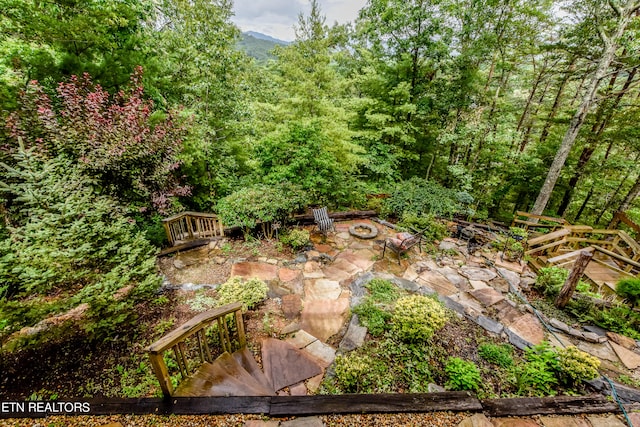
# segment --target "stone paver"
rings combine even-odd
[[[519,274],[513,271],[503,268],[497,267],[496,269],[497,271],[500,275],[502,277],[508,282],[510,286],[516,289],[518,288],[520,283],[521,279]]]
[[[354,314],[349,324],[347,331],[344,336],[339,345],[339,349],[346,352],[351,351],[362,346],[365,340],[367,332],[367,328],[359,324],[358,317],[356,314]]]
[[[244,427],[277,427],[281,424],[280,423],[279,421],[272,420],[268,421],[258,420],[248,420],[244,422]]]
[[[483,414],[479,413],[465,419],[459,423],[457,427],[494,427],[493,423]]]
[[[607,360],[611,362],[620,362],[617,356],[608,342],[606,343],[599,344],[584,342],[580,342],[576,345],[577,348],[603,360]]]
[[[324,425],[319,417],[303,417],[297,418],[292,420],[284,421],[279,425],[282,427],[324,427]]]
[[[558,416],[554,417],[548,416],[540,417],[540,421],[543,427],[591,427],[590,423],[583,419],[574,417],[564,416]]]
[[[319,263],[315,261],[309,261],[305,263],[303,270],[303,277],[306,279],[315,278],[319,278],[326,277]]]
[[[460,274],[466,277],[470,280],[474,280],[489,281],[497,277],[497,274],[493,271],[487,268],[482,268],[463,266],[460,270]]]
[[[345,322],[349,307],[349,298],[339,298],[335,300],[316,300],[305,302],[301,315],[300,326],[305,330],[322,341],[326,341],[330,337],[340,331]]]
[[[539,427],[538,423],[532,419],[528,418],[495,418],[491,420],[494,426],[495,427]]]
[[[284,341],[290,344],[299,349],[301,349],[307,346],[318,339],[316,337],[303,330],[298,330]]]
[[[638,368],[640,365],[640,355],[612,341],[611,340],[610,344],[613,349],[620,360],[627,368],[632,370]]]
[[[442,296],[446,296],[454,294],[458,292],[458,289],[442,275],[436,272],[432,271],[423,271],[419,276],[416,282],[420,284],[423,284],[435,290],[438,294]]]
[[[626,427],[626,424],[621,421],[616,415],[611,415],[606,417],[600,416],[588,416],[587,418],[593,427]]]
[[[276,339],[263,339],[261,352],[264,372],[276,391],[288,386],[295,384],[322,373],[322,368],[313,358],[306,353],[290,344]]]
[[[289,282],[297,279],[301,277],[301,273],[300,270],[295,270],[283,267],[279,269],[278,273],[278,277],[281,282]]]
[[[285,295],[282,298],[281,308],[285,317],[290,320],[298,316],[302,309],[302,300],[300,294],[291,294]]]
[[[271,264],[255,262],[240,262],[233,265],[231,271],[231,276],[237,276],[245,278],[256,278],[265,281],[270,281],[277,278],[277,266]]]
[[[534,345],[540,344],[545,338],[544,330],[538,319],[534,316],[528,313],[523,315],[508,325],[508,329],[530,343]]]
[[[336,350],[332,347],[318,340],[316,340],[304,348],[304,351],[308,352],[312,356],[319,362],[319,364],[325,368],[329,366],[335,360],[336,354]]]
[[[304,302],[315,300],[331,300],[339,298],[342,291],[339,282],[325,279],[318,279],[314,280],[306,280]]]
[[[295,385],[289,387],[290,395],[293,396],[303,396],[308,394],[306,386],[305,386],[304,382],[302,382]]]
[[[469,280],[469,283],[472,289],[476,290],[481,289],[488,288],[489,286],[486,282],[477,280]]]
[[[488,307],[500,302],[506,298],[500,293],[492,288],[488,287],[487,288],[479,289],[471,291],[470,294],[479,301],[485,306]]]

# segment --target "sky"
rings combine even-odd
[[[234,7],[235,15],[231,20],[243,31],[256,31],[286,41],[292,41],[295,37],[293,26],[297,24],[299,12],[307,15],[310,9],[310,0],[234,0]],[[367,0],[318,0],[322,14],[326,16],[326,23],[331,26],[336,22],[341,24],[354,21],[360,9],[365,5]]]

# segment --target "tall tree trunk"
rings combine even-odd
[[[552,122],[556,115],[559,107],[562,95],[571,76],[571,74],[575,69],[576,57],[573,57],[565,74],[560,83],[554,102],[547,118],[539,139],[539,143],[541,144],[545,142],[548,136],[550,127]]]
[[[605,103],[601,103],[596,114],[596,118],[588,138],[588,142],[582,152],[576,167],[574,174],[569,181],[568,185],[559,208],[557,214],[562,217],[570,203],[577,185],[580,179],[583,175],[587,164],[598,146],[601,143],[600,138],[607,125],[613,116],[618,105],[630,86],[636,74],[637,68],[634,68],[628,75],[622,89],[617,95],[611,105],[605,107]],[[609,94],[613,91],[617,77],[621,71],[621,66],[611,78],[607,92]]]
[[[577,223],[582,215],[584,211],[594,192],[594,186],[592,185],[580,208],[577,213],[574,219],[574,223]]]
[[[633,202],[640,194],[640,174],[636,180],[636,181],[627,194],[625,198],[619,207],[618,210],[623,212],[628,210],[630,206]]]
[[[533,126],[533,121],[530,121],[527,126],[527,128],[524,135],[519,148],[519,151],[522,152],[524,151],[529,142],[529,140]],[[549,88],[551,83],[550,79],[545,86],[539,99],[531,115],[534,116],[537,114]]]
[[[574,144],[579,131],[584,122],[590,107],[595,101],[596,92],[600,82],[604,77],[615,55],[619,40],[624,33],[632,17],[632,13],[640,6],[640,1],[630,2],[626,7],[622,8],[613,4],[613,0],[609,3],[614,7],[619,19],[613,35],[609,37],[605,34],[603,29],[599,29],[605,46],[596,70],[589,82],[587,90],[579,107],[573,117],[563,139],[560,147],[553,161],[543,185],[533,206],[532,213],[541,215],[546,207],[561,171]]]

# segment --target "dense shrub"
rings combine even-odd
[[[281,234],[279,240],[284,244],[289,246],[295,250],[299,250],[307,246],[310,242],[310,234],[308,230],[302,229],[296,229],[298,228],[290,230],[288,233]]]
[[[389,198],[384,201],[382,213],[386,215],[394,215],[400,218],[404,212],[410,212],[420,216],[426,215],[451,216],[458,213],[469,213],[468,204],[472,199],[468,193],[459,193],[453,190],[447,189],[432,181],[428,181],[420,178],[414,177],[409,180],[399,183]]]
[[[367,355],[360,355],[353,353],[342,356],[338,356],[335,361],[335,373],[337,382],[343,392],[352,393],[361,393],[372,392],[379,386],[381,378],[383,378],[387,370],[387,366],[379,360],[377,360]]]
[[[508,344],[503,344],[499,345],[493,344],[481,344],[478,348],[478,355],[489,362],[504,368],[509,367],[513,365],[513,360],[512,356],[513,352],[513,347]]]
[[[390,330],[390,325],[391,313],[383,306],[378,305],[370,298],[366,298],[363,302],[352,309],[359,317],[360,322],[366,327],[371,335],[376,336],[381,336],[386,331]]]
[[[535,287],[546,295],[552,297],[558,294],[567,278],[569,273],[566,269],[559,267],[548,267],[544,268],[541,268],[537,277]]]
[[[124,215],[116,201],[95,191],[96,182],[85,177],[71,161],[61,157],[45,160],[29,151],[20,150],[14,157],[16,166],[7,171],[4,189],[16,200],[13,205],[15,222],[9,237],[0,242],[0,281],[5,289],[4,295],[0,295],[0,324],[5,324],[5,333],[26,326],[30,326],[48,316],[65,311],[84,303],[88,303],[87,319],[81,325],[93,338],[107,337],[123,324],[133,321],[136,317],[135,305],[148,298],[161,282],[155,268],[155,249]]]
[[[448,379],[446,383],[446,387],[452,390],[461,390],[478,391],[482,381],[479,369],[477,367],[473,362],[463,360],[457,357],[449,358],[445,366],[445,371],[447,375]]]
[[[558,351],[558,366],[561,375],[565,382],[570,385],[577,384],[583,381],[592,380],[598,376],[598,370],[600,363],[599,359],[584,352],[573,346],[565,348]]]
[[[261,280],[254,278],[244,281],[239,277],[232,277],[224,283],[218,289],[218,305],[223,305],[235,302],[242,302],[244,312],[245,311],[255,306],[266,299],[268,290],[268,286]]]
[[[403,212],[400,220],[398,224],[410,230],[424,230],[423,233],[427,241],[432,241],[441,240],[448,234],[447,226],[440,221],[436,220],[434,216],[429,214],[419,215],[412,212]]]
[[[260,223],[264,234],[270,234],[268,224],[274,221],[284,222],[287,217],[304,207],[306,199],[299,187],[286,183],[272,185],[256,184],[237,191],[219,200],[217,207],[217,211],[222,221],[225,226],[241,226],[247,235]]]
[[[429,340],[435,332],[443,327],[448,319],[448,316],[444,306],[440,302],[433,298],[416,295],[401,298],[397,301],[391,318],[393,331],[401,340],[410,342],[423,341]]]
[[[623,279],[618,282],[616,288],[616,293],[621,297],[625,299],[634,306],[637,306],[640,302],[640,278],[629,278],[627,279]]]

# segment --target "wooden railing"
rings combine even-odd
[[[640,245],[623,230],[595,229],[589,226],[578,225],[580,226],[567,226],[561,229],[530,239],[526,243],[525,254],[534,258],[534,267],[549,265],[564,266],[573,262],[579,251],[584,250],[594,251],[607,256],[616,262],[617,266],[607,263],[607,267],[622,273],[640,272]],[[541,259],[545,256],[544,262],[536,264],[535,258]],[[604,263],[597,258],[593,258],[595,262]]]
[[[193,240],[224,236],[224,229],[222,224],[215,214],[192,212],[184,212],[162,220],[170,245],[173,246],[188,242]]]
[[[628,217],[625,212],[617,211],[614,216],[611,222],[607,228],[610,229],[616,229],[621,222],[626,225],[633,230],[636,234],[636,241],[640,243],[640,224],[635,223],[632,219]]]
[[[521,211],[517,211],[510,226],[515,226],[523,228],[528,231],[552,231],[571,225],[570,223],[563,218],[558,218],[541,215],[537,215]]]
[[[242,304],[238,302],[227,305],[201,313],[176,329],[168,333],[147,348],[151,364],[165,396],[171,396],[174,391],[174,384],[172,379],[179,375],[181,381],[196,371],[199,366],[206,362],[212,362],[221,354],[225,352],[231,353],[246,346],[246,339],[242,314]]]

